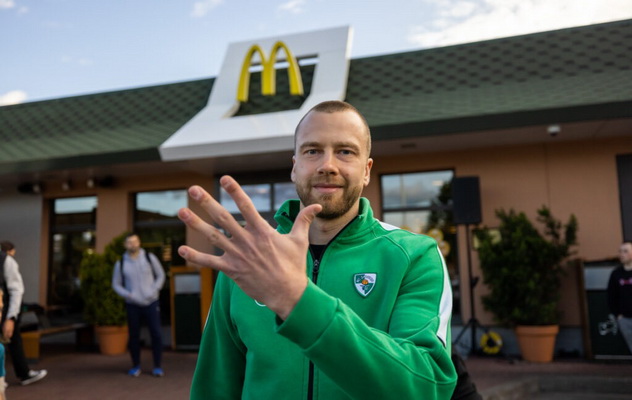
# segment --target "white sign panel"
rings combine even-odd
[[[214,83],[207,106],[163,143],[160,147],[161,158],[166,161],[261,153],[272,151],[292,150],[294,129],[302,116],[315,105],[326,100],[344,100],[348,76],[351,35],[351,27],[341,27],[286,36],[234,43],[229,46],[220,73]],[[239,107],[237,96],[242,66],[245,58],[253,45],[257,45],[266,52],[270,51],[278,41],[282,41],[296,58],[318,57],[310,93],[302,105],[300,109],[247,116],[233,116]]]

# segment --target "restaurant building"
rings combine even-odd
[[[84,250],[102,251],[113,238],[131,229],[139,233],[145,246],[160,257],[166,270],[188,276],[182,286],[198,286],[201,324],[212,300],[212,273],[185,266],[176,249],[184,243],[213,252],[201,236],[187,229],[176,217],[176,210],[187,205],[186,187],[201,184],[239,217],[237,208],[218,188],[218,178],[227,173],[243,184],[263,216],[269,221],[282,201],[296,196],[290,178],[294,126],[307,110],[324,99],[348,100],[364,114],[372,130],[374,163],[370,184],[364,192],[380,220],[438,238],[447,262],[454,289],[454,330],[471,317],[468,254],[471,250],[472,276],[481,276],[475,246],[467,245],[467,229],[497,226],[496,209],[523,211],[535,221],[536,210],[545,204],[562,221],[574,213],[579,223],[577,257],[587,262],[614,258],[621,240],[632,240],[632,19],[614,22],[424,50],[350,59],[351,28],[345,27],[230,44],[218,77],[0,107],[0,239],[15,242],[26,287],[25,301],[52,307],[79,307],[79,264]],[[557,347],[582,352],[581,271],[569,271],[562,288],[562,333]],[[466,207],[471,201],[480,202],[480,216],[470,223],[454,224],[454,207]],[[452,199],[452,185],[466,176],[477,185],[461,206]],[[478,319],[487,326],[495,325],[491,314],[484,310],[480,298],[487,291],[483,283],[475,286],[474,307]],[[174,277],[162,297],[173,317]],[[166,312],[165,324],[174,321]]]

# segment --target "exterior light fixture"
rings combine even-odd
[[[556,124],[552,124],[547,127],[547,131],[549,135],[549,136],[554,137],[559,136],[557,135],[561,132],[561,128],[560,125]]]

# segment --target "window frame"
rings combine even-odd
[[[421,170],[383,173],[379,174],[379,190],[381,209],[380,209],[382,220],[386,220],[386,216],[390,213],[405,213],[419,211],[429,211],[427,212],[437,211],[453,213],[453,200],[451,196],[446,204],[431,204],[427,206],[402,206],[398,208],[393,207],[385,208],[385,197],[383,179],[386,176],[413,174],[433,173],[440,172],[450,172],[451,176],[449,181],[445,181],[451,184],[456,175],[456,171],[452,168],[447,168],[443,169]],[[453,322],[459,323],[462,319],[461,289],[463,286],[463,278],[460,273],[458,246],[458,236],[456,233],[456,226],[452,221],[451,226],[454,230],[453,237],[454,243],[450,243],[451,247],[454,276],[450,276],[451,284],[453,291]],[[400,190],[405,189],[405,186],[400,186]],[[421,232],[414,232],[416,233],[425,234]]]

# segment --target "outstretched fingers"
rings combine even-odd
[[[246,222],[246,226],[254,230],[262,230],[271,229],[270,224],[260,215],[251,199],[244,191],[237,181],[229,176],[223,176],[220,180],[221,185],[234,201],[240,211]],[[230,234],[234,234],[232,230]]]
[[[178,211],[178,216],[187,226],[204,235],[209,242],[214,246],[226,251],[230,251],[234,250],[234,247],[229,238],[228,238],[218,229],[202,220],[202,219],[188,208],[183,208]]]
[[[200,186],[191,186],[188,192],[192,199],[199,203],[200,205],[211,218],[213,222],[217,224],[232,236],[235,237],[240,237],[243,233],[243,228],[235,219],[228,210],[227,210]]]
[[[203,267],[207,267],[212,268],[216,270],[225,272],[229,266],[222,257],[204,253],[198,251],[188,246],[184,245],[179,247],[178,251],[179,255],[185,259],[189,263],[195,264]]]

